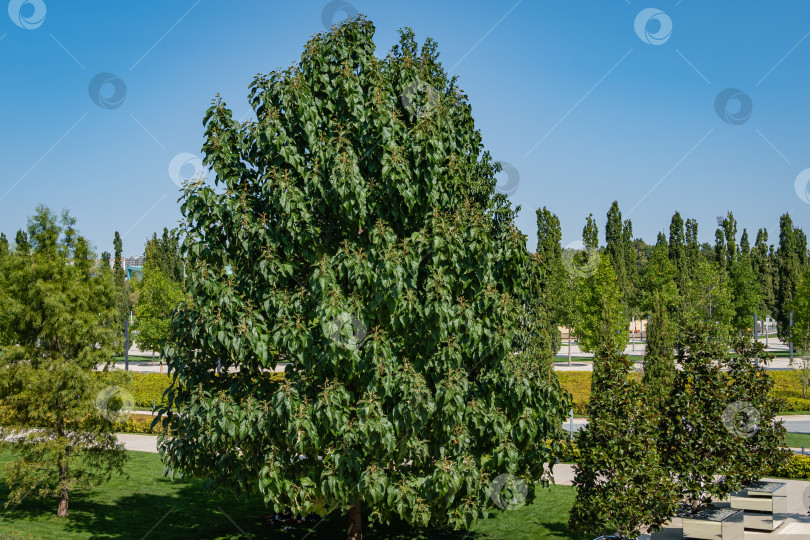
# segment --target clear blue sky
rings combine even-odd
[[[437,39],[445,67],[460,77],[460,86],[469,94],[475,119],[494,158],[512,164],[520,179],[510,199],[523,207],[518,224],[535,248],[534,209],[546,205],[561,218],[564,244],[578,239],[587,214],[596,215],[603,240],[605,214],[614,198],[633,222],[635,234],[652,243],[676,210],[700,221],[700,241],[713,241],[716,217],[732,209],[742,229],[768,228],[775,243],[779,215],[789,210],[796,224],[810,232],[810,206],[805,189],[795,190],[796,175],[810,167],[810,4],[799,0],[776,2],[595,0],[591,1],[442,1],[376,2],[355,0],[335,15],[339,19],[352,10],[365,14],[377,25],[376,43],[381,56],[397,41],[397,28],[412,26],[421,42],[427,35]],[[167,172],[172,159],[180,153],[200,154],[203,114],[218,91],[239,118],[248,113],[247,88],[253,74],[291,65],[310,36],[323,30],[324,1],[289,2],[192,0],[111,2],[96,0],[11,0],[15,19],[0,12],[0,57],[3,129],[0,133],[0,230],[12,237],[38,203],[72,210],[82,232],[101,250],[111,250],[113,230],[122,232],[126,256],[141,254],[146,236],[178,222],[177,187]],[[729,124],[716,113],[715,98],[728,87],[741,90],[752,106],[750,117]],[[100,72],[116,76],[100,88],[109,108],[100,107],[90,98],[89,85]],[[746,113],[734,98],[723,109],[731,121]],[[634,23],[640,11],[652,7],[651,18],[637,33]]]

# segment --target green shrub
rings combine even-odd
[[[810,480],[810,456],[797,455],[795,454],[788,458],[788,461],[782,466],[768,472],[768,476],[788,479],[803,480]]]

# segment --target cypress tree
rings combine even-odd
[[[0,257],[3,256],[8,255],[9,251],[9,244],[7,238],[4,233],[0,233]]]
[[[610,258],[622,295],[626,300],[628,287],[627,278],[624,234],[621,213],[619,209],[617,200],[613,202],[607,214],[605,231],[606,245],[605,252]]]
[[[736,242],[737,224],[732,212],[728,211],[726,219],[725,217],[722,222],[722,227],[725,240],[726,252],[726,256],[725,267],[730,270],[737,257],[737,246]]]
[[[595,220],[591,213],[587,218],[586,224],[582,231],[583,242],[587,250],[588,249],[598,249],[599,245],[598,234],[598,228]]]
[[[784,342],[788,341],[790,337],[789,330],[789,318],[790,308],[800,276],[800,258],[799,254],[800,248],[796,232],[793,227],[791,217],[786,213],[780,217],[780,232],[779,247],[776,252],[776,263],[777,279],[775,295],[775,318],[777,322],[778,338]]]
[[[26,255],[30,253],[30,247],[27,235],[22,229],[17,231],[15,239],[15,252],[22,255]]]
[[[715,233],[715,245],[714,249],[715,259],[715,263],[718,269],[723,273],[727,269],[728,251],[726,246],[724,229],[718,227]]]
[[[740,242],[740,254],[747,257],[750,253],[750,247],[748,234],[746,229],[744,227]]]
[[[647,397],[647,401],[655,412],[662,414],[664,405],[671,391],[675,374],[674,350],[675,344],[675,331],[674,326],[670,319],[666,303],[661,294],[656,294],[653,298],[653,303],[648,326],[648,339],[644,365],[643,384]]]

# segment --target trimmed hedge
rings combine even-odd
[[[132,394],[135,407],[151,410],[153,405],[153,400],[156,407],[167,405],[163,394],[170,385],[173,378],[168,374],[149,372],[128,372],[114,371],[112,372],[94,372],[95,376],[108,384],[120,387]],[[284,372],[267,372],[262,374],[272,381],[282,382],[285,377]]]
[[[774,396],[783,400],[783,405],[781,410],[787,412],[810,411],[810,391],[807,398],[802,398],[801,384],[798,378],[797,373],[792,370],[771,370],[769,372],[774,382],[773,392]]]
[[[781,412],[810,411],[810,392],[807,399],[802,398],[800,383],[794,372],[787,370],[769,370],[769,374],[774,381],[773,396],[782,400]],[[561,386],[572,395],[574,414],[581,416],[586,414],[587,403],[590,397],[592,372],[586,371],[557,371],[556,374]],[[640,378],[644,375],[639,372],[633,372],[632,376]]]

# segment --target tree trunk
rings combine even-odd
[[[348,511],[347,518],[347,540],[362,540],[361,502],[359,501]]]
[[[60,489],[58,499],[58,504],[57,517],[62,518],[68,516],[68,500],[69,496],[67,486],[66,488],[67,480],[67,469],[64,464],[60,464],[59,471],[59,481]]]

